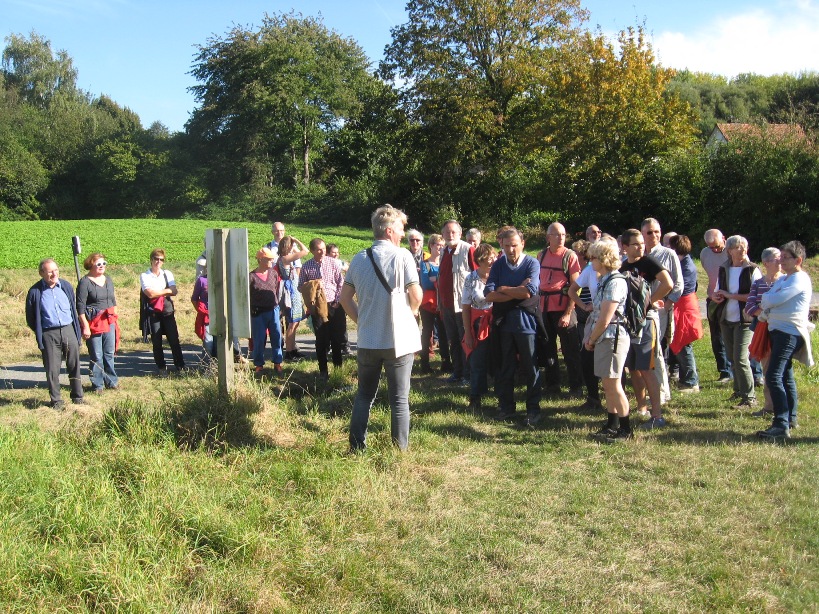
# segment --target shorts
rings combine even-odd
[[[620,378],[626,365],[626,361],[629,351],[630,345],[630,338],[627,332],[621,330],[615,344],[615,338],[607,338],[599,340],[594,347],[594,375],[602,379],[607,378]]]
[[[659,350],[659,345],[657,337],[658,324],[654,319],[647,319],[639,342],[632,340],[628,354],[626,365],[631,371],[653,371],[657,362]]]

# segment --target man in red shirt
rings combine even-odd
[[[548,335],[548,349],[552,359],[545,372],[545,384],[547,394],[560,394],[560,370],[557,360],[557,339],[559,336],[569,381],[570,395],[578,397],[583,395],[582,385],[583,381],[580,359],[580,342],[574,305],[568,296],[568,287],[579,277],[580,267],[576,254],[564,246],[566,235],[565,229],[562,224],[556,222],[550,225],[547,231],[547,247],[538,257],[540,264],[540,291],[544,322]]]

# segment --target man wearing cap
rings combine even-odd
[[[74,291],[70,283],[60,279],[57,263],[51,257],[41,261],[39,265],[39,273],[42,279],[29,288],[25,307],[27,324],[35,334],[38,347],[41,351],[52,407],[60,412],[65,406],[61,398],[59,378],[62,361],[64,356],[69,379],[72,403],[77,404],[84,404],[81,373],[79,341],[81,337],[80,325],[76,308]]]

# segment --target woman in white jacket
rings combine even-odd
[[[765,377],[773,403],[774,416],[772,426],[757,433],[759,438],[768,441],[774,441],[789,438],[791,429],[797,427],[797,392],[792,363],[794,358],[809,366],[813,366],[810,332],[814,327],[808,320],[812,288],[811,279],[801,268],[806,255],[805,247],[799,241],[791,241],[781,247],[781,266],[784,273],[761,298],[763,313],[759,319],[767,319],[771,343],[771,351],[768,368]]]

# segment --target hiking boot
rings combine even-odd
[[[627,430],[620,428],[612,435],[606,437],[606,443],[614,443],[621,442],[633,439],[633,433],[631,429]]]
[[[611,437],[615,437],[620,429],[616,429],[606,426],[605,425],[602,429],[597,432],[591,434],[591,438],[598,440],[606,440]]]
[[[776,427],[771,427],[767,429],[759,431],[756,434],[759,439],[763,441],[770,442],[784,441],[790,438],[790,433],[788,428]]]

